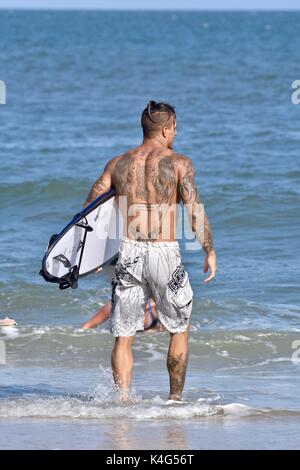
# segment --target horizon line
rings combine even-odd
[[[18,7],[0,6],[0,11],[96,11],[119,12],[225,12],[243,12],[247,13],[266,12],[299,12],[300,8],[278,8],[274,7],[270,8],[224,8],[214,8],[210,9],[204,8],[164,8],[160,9],[156,8],[112,8],[90,7],[92,8],[86,7],[83,8],[79,7],[53,7],[55,8],[47,7]]]

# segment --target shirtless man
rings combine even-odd
[[[112,287],[111,331],[115,338],[115,343],[112,353],[112,365],[115,382],[125,402],[128,398],[131,384],[133,363],[132,346],[137,331],[142,330],[144,322],[144,313],[147,301],[151,297],[155,302],[159,320],[170,334],[170,341],[167,362],[170,381],[170,400],[180,400],[184,386],[188,357],[188,336],[193,294],[187,273],[182,265],[178,241],[176,239],[176,220],[179,202],[183,202],[187,209],[192,229],[198,241],[206,253],[203,270],[211,272],[204,282],[209,283],[216,275],[217,263],[210,225],[195,182],[195,172],[193,164],[189,158],[174,151],[172,146],[176,135],[176,118],[175,109],[169,104],[150,101],[142,113],[141,122],[143,133],[143,141],[140,146],[110,160],[107,164],[102,175],[94,182],[84,206],[114,186],[116,190],[117,200],[127,222],[123,239],[120,246],[119,255]],[[128,206],[124,210],[124,198]]]

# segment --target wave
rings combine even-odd
[[[299,331],[246,330],[226,331],[222,330],[204,331],[196,324],[191,325],[190,340],[190,355],[191,365],[201,363],[201,369],[213,368],[220,371],[249,368],[278,368],[282,367],[294,369],[299,362],[296,349],[300,336]],[[67,327],[34,326],[20,327],[0,327],[0,339],[5,341],[7,348],[7,362],[15,365],[63,367],[96,367],[99,362],[107,359],[108,352],[112,349],[113,339],[109,332],[109,324],[107,323],[96,330],[84,331],[79,328]],[[147,363],[149,368],[160,362],[165,362],[169,344],[169,335],[163,332],[155,333],[138,333],[133,348],[137,358],[137,364]]]
[[[197,401],[193,402],[165,400],[157,396],[152,399],[144,399],[135,396],[129,403],[123,403],[118,400],[104,401],[96,397],[86,396],[76,397],[68,396],[56,398],[45,398],[33,395],[27,398],[6,400],[0,400],[0,418],[24,418],[65,419],[106,420],[110,419],[115,420],[122,418],[138,420],[158,420],[162,419],[181,420],[201,419],[215,417],[232,418],[236,419],[252,417],[260,418],[281,416],[300,417],[300,411],[296,410],[264,408],[259,409],[238,403],[232,403],[221,405],[203,403],[201,398]]]
[[[0,194],[6,202],[5,206],[10,204],[14,205],[22,203],[28,205],[37,205],[37,200],[38,202],[39,209],[41,209],[41,203],[49,201],[50,202],[55,203],[62,198],[75,199],[77,197],[82,199],[82,194],[87,192],[91,186],[91,182],[86,180],[79,180],[68,177],[66,178],[37,181],[32,180],[28,181],[5,183],[0,183]],[[46,205],[44,210],[47,210]]]

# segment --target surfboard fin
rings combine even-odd
[[[60,235],[56,234],[53,234],[50,238],[48,245],[48,250],[49,248],[58,237]]]
[[[76,265],[71,268],[71,269],[68,273],[60,278],[59,287],[60,290],[66,289],[70,287],[75,290],[78,286],[79,271],[79,267]]]
[[[71,267],[71,263],[65,255],[61,254],[58,255],[53,258],[54,259],[61,262],[64,266],[64,267],[68,268]]]

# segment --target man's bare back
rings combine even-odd
[[[108,190],[111,186],[115,187],[118,200],[122,197],[123,203],[119,204],[127,220],[127,237],[137,240],[168,241],[176,239],[176,221],[178,205],[181,201],[186,205],[195,206],[190,208],[191,222],[194,231],[197,235],[196,214],[201,212],[201,202],[195,179],[195,173],[192,161],[187,157],[177,153],[172,148],[165,148],[153,141],[151,145],[145,144],[112,159],[107,165],[104,172],[94,184],[87,199],[86,204],[92,201],[100,194]],[[204,229],[201,235],[199,230],[200,242],[207,253],[213,249],[212,236],[208,219],[204,212]]]

